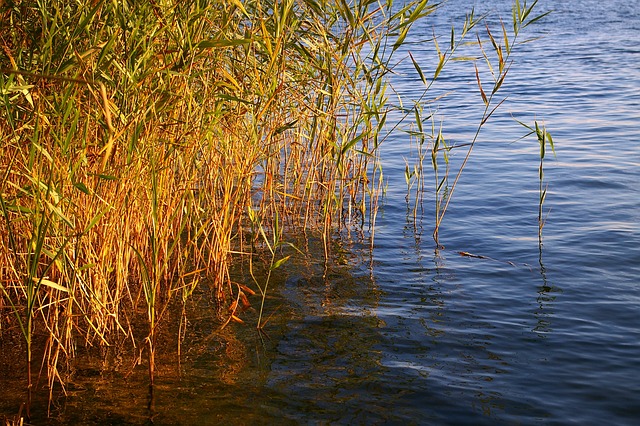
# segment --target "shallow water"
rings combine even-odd
[[[48,423],[140,424],[153,420],[155,424],[353,423],[466,424],[637,424],[640,420],[640,193],[640,6],[635,1],[540,0],[538,10],[555,10],[527,34],[544,37],[521,48],[503,90],[509,99],[484,129],[439,233],[445,248],[436,252],[432,237],[432,189],[428,181],[423,218],[414,222],[405,202],[404,157],[411,158],[404,135],[397,135],[385,145],[385,173],[390,185],[377,222],[374,254],[355,243],[344,242],[344,266],[331,266],[326,275],[322,265],[292,263],[280,272],[268,308],[274,312],[263,343],[251,327],[234,326],[224,342],[209,346],[202,338],[187,354],[181,369],[162,371],[151,401],[143,367],[128,378],[87,370]],[[444,135],[450,142],[463,143],[472,137],[481,109],[471,63],[457,63],[446,70],[435,91],[457,89],[441,103],[439,113],[444,119]],[[555,140],[557,157],[548,154],[544,176],[549,185],[545,208],[549,212],[541,247],[538,243],[538,143],[533,138],[515,142],[525,132],[510,116],[531,124],[535,118],[545,123]],[[475,2],[452,0],[415,37],[431,36],[433,24],[442,35]],[[409,61],[395,84],[408,95],[420,84]],[[511,0],[476,2],[477,13],[492,9],[509,20]],[[427,64],[433,54],[429,42],[410,46],[415,58]],[[213,326],[205,320],[194,320],[191,328],[205,334]],[[462,257],[459,250],[486,258]],[[453,162],[459,161],[464,151],[455,152]]]

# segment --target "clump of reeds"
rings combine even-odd
[[[379,145],[400,123],[385,127],[389,113],[387,82],[411,26],[437,9],[426,0],[402,3],[365,0],[327,2],[310,0],[204,2],[195,0],[35,2],[0,2],[0,290],[1,328],[20,331],[25,346],[29,413],[35,338],[39,338],[50,393],[56,383],[64,388],[64,368],[78,344],[101,346],[128,339],[137,350],[146,350],[151,384],[154,380],[158,330],[174,304],[183,306],[178,341],[185,333],[184,305],[200,285],[210,287],[222,325],[238,318],[254,291],[265,299],[271,271],[285,261],[286,233],[296,229],[319,229],[328,253],[331,234],[345,226],[374,222],[383,181],[379,161]],[[451,187],[448,183],[449,170],[438,176],[438,156],[451,150],[435,125],[429,138],[422,129],[421,97],[412,108],[399,110],[416,119],[419,166],[407,172],[408,187],[417,183],[416,194],[424,191],[422,162],[430,151],[436,177],[436,235],[464,163]],[[504,30],[502,43],[487,30],[498,66],[483,54],[494,78],[490,95],[478,76],[478,85],[486,107],[481,126],[495,110],[493,99],[508,71],[512,43]],[[231,282],[229,268],[234,259],[257,252],[267,252],[267,277],[255,277],[254,289]],[[430,78],[410,55],[427,91],[478,20],[470,15],[457,42],[452,30],[450,48],[441,50],[434,38],[438,63]],[[515,1],[514,33],[537,18],[528,17],[532,8]],[[260,309],[258,329],[266,322]]]
[[[408,132],[416,141],[416,162],[411,168],[408,163],[405,172],[408,187],[407,202],[409,201],[411,187],[415,185],[415,201],[413,213],[415,219],[417,209],[421,204],[424,187],[424,174],[423,163],[426,156],[425,151],[426,139],[430,140],[431,158],[434,180],[435,207],[433,236],[437,246],[440,247],[439,231],[461,176],[480,137],[481,130],[507,98],[501,95],[501,89],[511,68],[514,49],[532,40],[522,38],[522,30],[543,18],[551,12],[546,12],[538,15],[533,12],[539,0],[527,5],[526,1],[515,0],[512,9],[511,27],[501,21],[498,28],[492,28],[486,23],[483,31],[476,33],[476,41],[470,42],[467,39],[475,27],[485,20],[485,16],[476,16],[472,10],[458,30],[453,27],[447,44],[442,46],[434,36],[434,46],[438,56],[438,62],[432,73],[428,74],[414,58],[409,56],[424,86],[424,94],[405,115],[406,118],[415,113],[416,130]],[[443,135],[442,126],[435,126],[436,113],[424,117],[421,103],[449,61],[461,61],[472,62],[479,94],[484,106],[475,131],[471,139],[455,146],[447,144]],[[533,133],[537,133],[541,148],[540,180],[542,181],[542,162],[544,155],[545,137],[553,149],[553,143],[546,131],[539,129],[536,122]],[[453,149],[465,148],[466,152],[457,170],[453,170],[448,159]],[[422,122],[432,120],[431,133],[424,132]],[[544,200],[544,194],[541,186],[540,195],[540,207]],[[539,214],[540,234],[542,229],[541,208]],[[477,51],[469,51],[469,45],[477,46]]]
[[[371,177],[386,116],[385,75],[390,72],[389,62],[414,22],[434,10],[425,0],[409,2],[401,7],[364,0],[327,2],[309,0],[205,2],[195,0],[132,2],[89,1],[37,3],[17,0],[0,4],[0,307],[13,315],[4,317],[20,330],[24,340],[29,398],[31,394],[34,335],[45,339],[43,361],[51,393],[56,383],[64,387],[62,370],[78,344],[109,345],[123,336],[147,351],[150,378],[153,382],[157,330],[172,301],[185,302],[202,281],[210,287],[219,306],[238,305],[242,289],[231,285],[228,268],[233,259],[265,246],[275,254],[284,227],[319,227],[326,239],[348,219],[375,214],[378,183]],[[142,316],[147,330],[132,329]],[[272,269],[282,261],[272,256]]]

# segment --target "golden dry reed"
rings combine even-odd
[[[31,398],[34,341],[43,341],[42,361],[51,393],[56,383],[64,388],[63,370],[78,344],[109,345],[126,335],[135,347],[146,348],[150,378],[153,383],[157,329],[171,301],[186,301],[201,282],[206,280],[220,307],[238,302],[241,289],[232,287],[228,269],[233,259],[265,246],[273,253],[272,269],[282,262],[275,257],[284,227],[319,228],[325,238],[352,218],[364,219],[374,214],[379,184],[370,178],[377,165],[378,136],[386,118],[385,76],[398,45],[389,44],[390,35],[405,36],[412,24],[433,10],[426,0],[395,7],[392,2],[288,0],[211,1],[181,0],[130,1],[80,0],[75,2],[14,0],[0,5],[0,328],[21,332],[28,371],[26,380]],[[142,315],[147,330],[133,329]]]
[[[436,235],[462,167],[451,188],[437,171],[438,156],[449,152],[438,126],[431,126],[430,147],[425,144],[421,112],[426,93],[477,20],[471,14],[457,39],[452,29],[450,46],[441,50],[436,37],[432,40],[439,63],[429,74],[402,48],[413,25],[437,10],[428,0],[395,3],[390,0],[269,0],[25,1],[0,1],[0,326],[1,336],[18,333],[23,343],[27,372],[27,419],[33,385],[34,352],[37,345],[50,393],[56,384],[64,389],[64,370],[78,345],[101,346],[124,340],[145,353],[153,385],[158,329],[173,302],[183,306],[202,283],[212,290],[222,324],[239,319],[236,310],[253,290],[230,281],[229,268],[233,261],[259,251],[270,256],[266,280],[254,280],[264,304],[271,271],[287,259],[281,250],[291,229],[319,229],[328,253],[331,235],[343,227],[374,222],[383,181],[379,160],[379,144],[409,116],[419,124],[420,165],[408,179],[422,179],[422,162],[431,150],[437,186]],[[395,108],[405,117],[388,127],[388,79],[397,64],[410,57],[425,89],[413,108]],[[491,102],[509,68],[508,57],[511,47],[504,27],[503,47],[488,33],[499,62],[490,96],[477,79],[487,109],[482,124],[495,110]],[[515,0],[514,31],[536,19],[528,16],[532,8]],[[261,306],[257,327],[266,323]],[[179,341],[184,332],[184,316],[180,325]]]

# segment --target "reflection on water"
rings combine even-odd
[[[540,0],[539,9],[556,11],[531,31],[544,38],[523,46],[504,87],[510,97],[483,132],[440,232],[445,249],[435,252],[432,237],[432,190],[425,191],[424,217],[414,218],[405,201],[404,157],[409,155],[402,134],[386,145],[385,175],[389,180],[385,203],[379,214],[374,252],[344,241],[340,261],[326,266],[316,262],[322,252],[311,243],[309,260],[293,260],[277,273],[266,308],[272,315],[262,337],[254,330],[256,312],[245,313],[246,325],[232,324],[222,332],[205,311],[192,315],[182,364],[177,365],[170,340],[151,401],[144,365],[133,366],[130,359],[113,354],[97,360],[83,360],[69,389],[69,397],[54,401],[52,420],[45,421],[46,401],[39,400],[38,423],[163,424],[407,423],[412,424],[634,424],[640,421],[640,384],[636,378],[640,365],[640,285],[640,139],[640,67],[640,6],[634,1]],[[467,141],[475,129],[478,103],[472,65],[460,63],[445,73],[441,90],[457,89],[440,109],[445,118],[445,137],[458,142]],[[545,208],[550,209],[541,247],[537,240],[538,148],[536,140],[515,142],[523,133],[511,116],[524,121],[543,120],[556,141],[557,159],[550,157],[545,167],[549,189]],[[434,24],[446,34],[450,25],[475,3],[478,13],[491,8],[509,17],[511,0],[481,1],[451,0],[424,32],[431,35]],[[21,394],[3,374],[0,413],[16,413]],[[416,78],[409,62],[398,68],[399,89],[414,90]],[[430,58],[428,42],[410,47],[417,60]],[[104,360],[129,367],[102,370]],[[483,257],[460,256],[461,251]]]

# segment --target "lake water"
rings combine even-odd
[[[433,185],[428,174],[423,216],[414,221],[405,201],[404,158],[412,160],[406,136],[397,134],[384,147],[384,170],[389,187],[376,224],[375,248],[372,254],[355,239],[341,241],[342,265],[324,266],[296,260],[278,272],[267,311],[273,313],[263,343],[252,326],[237,326],[214,345],[203,338],[187,350],[180,373],[162,370],[151,402],[144,368],[129,377],[99,374],[98,369],[78,372],[78,380],[49,423],[132,424],[153,421],[157,424],[382,424],[638,424],[640,420],[640,65],[640,4],[631,0],[539,0],[538,11],[555,10],[526,34],[543,38],[522,46],[502,91],[509,98],[483,130],[440,230],[441,250],[436,251],[433,239]],[[482,106],[471,63],[457,63],[445,70],[433,94],[455,89],[438,106],[449,143],[466,143],[472,138]],[[532,124],[534,119],[544,122],[554,138],[557,157],[547,155],[544,176],[549,186],[545,207],[548,215],[541,246],[538,241],[538,142],[532,138],[516,141],[525,132],[511,117]],[[433,59],[432,44],[417,42],[435,32],[443,34],[473,5],[472,1],[452,0],[417,32],[411,53],[426,66]],[[409,61],[398,68],[397,88],[409,97],[421,84]],[[511,0],[476,2],[476,13],[492,10],[510,20]],[[205,336],[215,325],[194,318],[190,328]],[[453,152],[454,163],[465,155],[462,148]],[[462,250],[485,258],[460,256]]]

